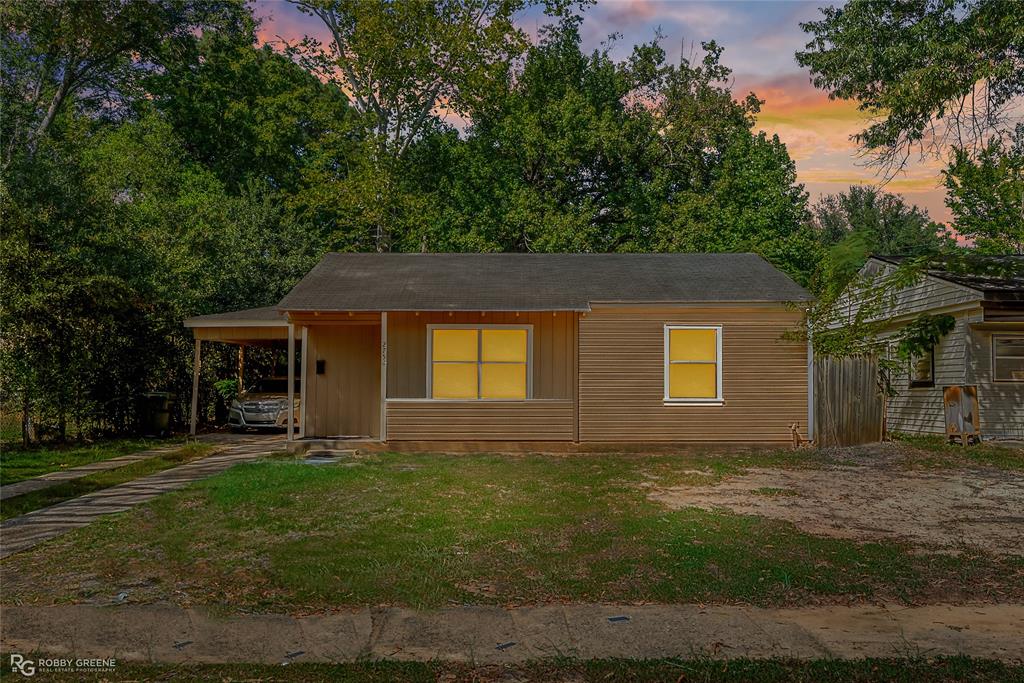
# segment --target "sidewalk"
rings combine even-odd
[[[496,607],[464,607],[433,611],[380,608],[298,617],[274,615],[213,616],[206,611],[158,605],[103,607],[74,605],[47,607],[5,606],[0,647],[9,652],[39,652],[54,656],[103,657],[158,663],[194,662],[225,663],[342,662],[361,658],[430,661],[456,661],[487,665],[551,658],[776,657],[806,659],[959,655],[1015,661],[1024,660],[1024,605],[989,605],[905,607],[830,607],[779,610],[724,606],[702,608],[695,605],[562,605],[507,609]]]
[[[91,523],[103,515],[126,511],[163,493],[181,488],[195,481],[220,472],[238,463],[257,459],[277,450],[283,450],[285,442],[282,436],[244,439],[239,445],[226,447],[213,454],[180,466],[85,495],[5,521],[0,526],[0,558],[28,549],[42,542]]]

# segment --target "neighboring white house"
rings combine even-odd
[[[948,314],[956,319],[955,328],[940,340],[931,353],[908,362],[905,372],[894,373],[892,383],[897,395],[888,402],[887,423],[890,431],[914,434],[944,434],[946,425],[943,398],[944,388],[956,386],[977,387],[982,438],[1024,439],[1024,256],[993,257],[1004,265],[1018,266],[1015,273],[989,276],[955,273],[940,269],[929,270],[917,283],[898,291],[876,319],[885,319],[881,337],[893,336],[921,314]],[[861,275],[885,277],[896,269],[902,259],[898,257],[872,256],[861,270]],[[844,313],[851,321],[858,307],[855,300],[849,300]]]

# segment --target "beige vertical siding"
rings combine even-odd
[[[785,332],[798,328],[802,313],[785,308],[667,307],[663,308],[598,308],[582,317],[579,324],[579,437],[581,441],[775,442],[782,443],[791,441],[790,425],[797,422],[806,434],[807,412],[807,358],[806,343],[781,339]],[[665,324],[722,325],[723,398],[724,406],[666,405],[663,400],[664,328]]]
[[[397,441],[406,440],[416,441],[457,440],[482,441],[572,441],[574,432],[574,409],[572,399],[556,400],[502,401],[412,401],[388,400],[387,405],[388,439]]]
[[[305,437],[348,436],[364,436],[379,437],[380,430],[380,322],[363,324],[311,325],[308,330],[307,366],[304,370],[306,409]],[[322,376],[315,373],[317,360],[325,361],[325,372]]]
[[[388,320],[388,398],[426,398],[427,340],[427,324],[464,324],[471,325],[494,324],[533,325],[533,399],[573,399],[575,384],[574,366],[575,350],[574,336],[577,314],[572,312],[492,312],[484,314],[461,312],[448,313],[440,312],[421,313],[401,312],[389,312]]]

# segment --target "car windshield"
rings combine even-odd
[[[274,393],[283,394],[287,393],[287,378],[265,378],[259,380],[250,388],[248,393]],[[299,390],[300,381],[296,378],[295,385],[295,391],[298,392]]]

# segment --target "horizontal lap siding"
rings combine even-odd
[[[572,400],[549,400],[518,402],[442,401],[411,401],[389,400],[387,404],[388,440],[421,440],[568,441],[573,439],[574,413]]]
[[[868,319],[881,319],[932,312],[936,309],[960,306],[973,303],[980,299],[979,293],[968,288],[926,275],[916,282],[896,292],[894,298],[887,298],[880,302],[882,309]],[[862,303],[854,292],[846,292],[837,304],[840,315],[834,326],[839,326],[853,321]],[[894,266],[886,265],[883,278],[896,270]],[[875,284],[882,282],[878,279]]]
[[[945,434],[945,421],[943,395],[944,387],[965,384],[966,362],[966,341],[969,335],[968,324],[971,319],[980,319],[980,311],[976,314],[966,312],[955,315],[956,324],[953,330],[942,338],[934,349],[935,386],[911,388],[909,384],[909,367],[903,367],[892,375],[890,381],[896,394],[887,400],[887,427],[889,431],[910,434]]]
[[[579,324],[579,435],[580,441],[773,442],[787,442],[791,439],[790,425],[797,422],[806,434],[807,408],[807,366],[806,343],[781,339],[783,334],[800,326],[801,313],[787,309],[671,308],[662,309],[598,309],[582,317]],[[664,324],[723,325],[722,366],[724,406],[665,405],[664,400]]]
[[[967,339],[967,350],[970,361],[966,383],[978,386],[979,409],[982,437],[1024,438],[1024,382],[994,381],[992,367],[992,334],[1024,335],[1024,323],[1006,326],[998,332],[987,330],[970,330]]]

